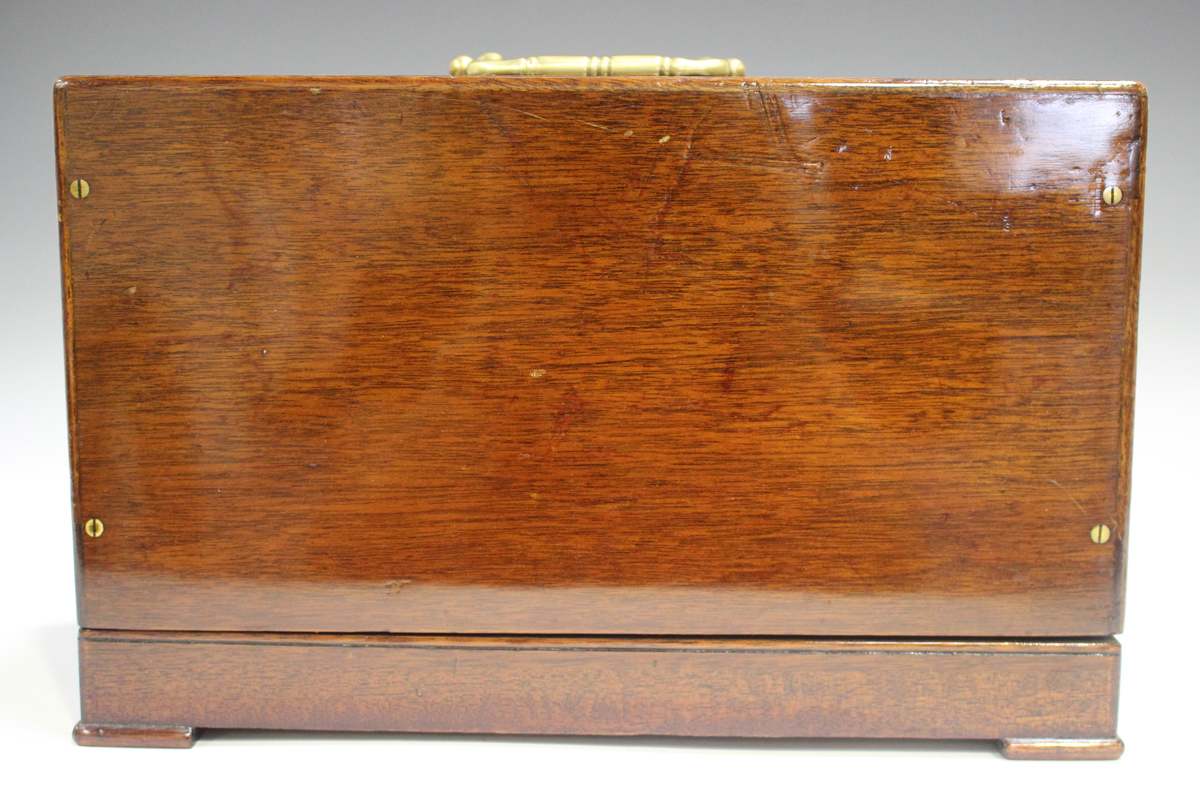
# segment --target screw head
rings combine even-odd
[[[85,522],[84,529],[85,533],[90,537],[97,538],[103,534],[104,528],[102,520],[93,518]]]
[[[1102,193],[1102,199],[1107,205],[1114,206],[1120,203],[1123,197],[1122,191],[1118,186],[1110,185],[1105,187]]]
[[[1104,544],[1110,539],[1111,531],[1107,525],[1099,524],[1092,528],[1090,535],[1093,542],[1099,544]]]
[[[87,197],[90,191],[90,185],[85,179],[75,179],[70,186],[70,193],[73,197],[81,199]]]

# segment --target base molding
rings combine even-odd
[[[1111,759],[1121,753],[1115,730],[1120,647],[1114,638],[1063,641],[901,640],[748,638],[535,637],[236,633],[81,630],[80,653],[83,722],[76,730],[76,742],[87,745],[189,746],[198,728],[230,728],[534,734],[988,739],[998,741],[1005,757]],[[129,722],[116,727],[89,722]]]

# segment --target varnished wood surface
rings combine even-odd
[[[1118,738],[1100,739],[1058,740],[1054,739],[1002,739],[1000,743],[1001,752],[1006,758],[1028,760],[1071,760],[1075,759],[1098,760],[1116,760],[1124,753],[1124,742]]]
[[[145,747],[153,748],[191,748],[198,734],[194,728],[187,726],[141,726],[107,725],[81,722],[74,728],[73,735],[75,742],[82,746]]]
[[[652,734],[715,736],[1024,739],[1068,741],[1114,739],[1120,651],[1115,640],[1063,642],[787,640],[783,639],[540,638],[113,632],[84,630],[80,637],[83,719],[201,727],[621,735]]]
[[[105,628],[439,632],[753,634],[1054,637],[1110,634],[1121,627],[1145,105],[1140,86],[912,85],[715,80],[297,79],[67,79],[56,91],[81,622]],[[66,188],[78,176],[91,184],[88,198],[72,199]],[[1101,203],[1107,182],[1123,188],[1121,205]],[[1087,534],[1101,522],[1114,536],[1099,546]],[[105,535],[88,539],[82,523],[100,517]]]

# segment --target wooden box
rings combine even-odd
[[[202,727],[541,733],[996,738],[1010,757],[1114,757],[1127,521],[1146,100],[1140,84],[751,81],[738,78],[64,78],[55,90],[82,685],[81,743],[187,746]]]

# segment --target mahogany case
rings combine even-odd
[[[188,743],[199,726],[463,731],[997,738],[1011,757],[1113,757],[1127,525],[1146,98],[1140,84],[854,82],[713,78],[64,78],[55,91],[83,705],[80,742]]]

